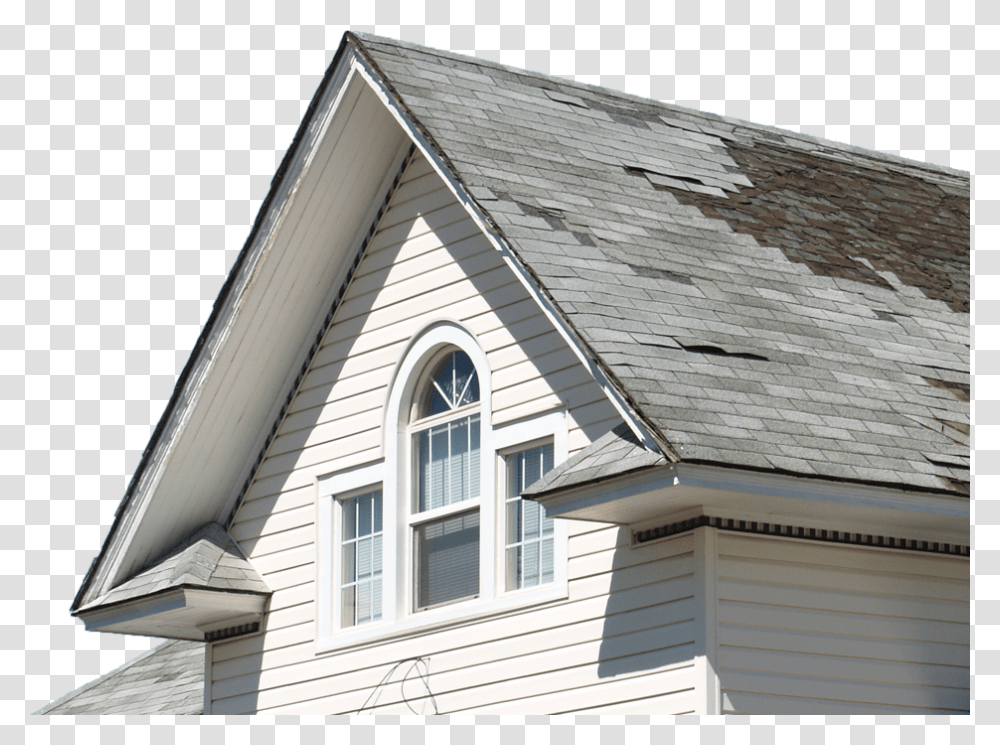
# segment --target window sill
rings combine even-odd
[[[540,588],[531,588],[515,591],[489,601],[472,599],[418,613],[398,622],[384,622],[338,631],[325,636],[317,634],[316,654],[353,650],[437,631],[449,627],[481,622],[536,606],[568,599],[568,588],[566,584],[556,584]]]

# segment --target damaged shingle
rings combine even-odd
[[[923,376],[924,380],[933,387],[950,392],[960,401],[969,402],[971,390],[969,383],[964,383],[942,380]]]
[[[684,284],[691,285],[695,284],[689,276],[681,274],[666,269],[630,264],[626,264],[639,276],[650,278],[663,279]]]
[[[968,236],[970,215],[969,201],[928,181],[906,177],[890,171],[844,162],[776,144],[761,147],[734,141],[728,143],[728,152],[754,183],[722,202],[717,195],[661,184],[684,204],[698,207],[705,216],[725,220],[734,230],[752,235],[762,245],[779,247],[790,260],[803,263],[818,275],[844,278],[893,289],[878,272],[892,272],[903,284],[919,288],[927,297],[944,301],[954,312],[969,312]]]
[[[720,347],[704,344],[698,344],[692,345],[679,342],[685,351],[703,354],[713,356],[720,356],[741,359],[745,359],[763,361],[768,361],[767,357],[753,353],[743,352],[730,352]]]
[[[515,74],[492,63],[449,55],[438,67],[440,92],[447,92],[451,81],[476,88],[465,112],[443,113],[422,79],[394,66],[391,83],[417,124],[425,123],[434,149],[447,154],[457,182],[482,201],[481,206],[518,255],[657,442],[686,459],[735,467],[782,468],[805,475],[968,494],[961,470],[949,469],[953,484],[915,452],[944,453],[967,447],[969,260],[969,177],[966,173],[838,144],[531,73]],[[363,37],[374,61],[414,53],[412,45]],[[497,102],[503,88],[512,89],[508,107]]]

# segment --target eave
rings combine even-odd
[[[357,56],[348,43],[342,43],[274,180],[249,237],[226,282],[130,484],[100,554],[90,568],[71,607],[77,611],[142,571],[153,558],[208,521],[226,523],[255,468],[325,325],[325,320],[383,196],[408,151],[409,140],[357,70]]]
[[[219,297],[125,495],[105,544],[84,580],[71,608],[79,610],[138,574],[158,554],[207,521],[228,524],[256,470],[339,301],[337,291],[350,277],[353,259],[377,215],[376,211],[413,142],[429,161],[597,381],[639,439],[652,449],[669,451],[669,445],[648,425],[620,386],[568,322],[480,205],[473,199],[436,142],[403,103],[354,35],[346,34],[273,181],[251,233]]]
[[[268,595],[190,586],[179,586],[149,595],[91,609],[79,611],[76,615],[83,620],[87,630],[200,641],[208,641],[257,631],[261,622]]]
[[[970,531],[970,500],[960,497],[811,479],[692,464],[675,463],[530,497],[544,506],[548,515],[558,518],[618,524],[639,532],[704,516],[774,524],[795,524],[818,529],[856,532],[968,546]]]

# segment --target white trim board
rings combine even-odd
[[[639,531],[702,515],[914,539],[969,545],[970,503],[968,499],[878,487],[833,482],[707,466],[680,463],[535,497],[555,517],[622,524]]]

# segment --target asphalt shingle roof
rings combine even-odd
[[[203,713],[204,668],[205,660],[204,643],[172,639],[107,674],[79,688],[35,713],[43,715],[198,715]]]
[[[387,86],[580,336],[671,455],[685,461],[774,470],[830,479],[898,485],[962,494],[969,492],[969,178],[963,173],[610,91],[361,33],[348,38],[384,77]]]
[[[145,596],[171,588],[185,586],[270,594],[269,588],[222,526],[213,522],[204,526],[158,559],[152,561],[150,567],[81,609],[108,605]]]

